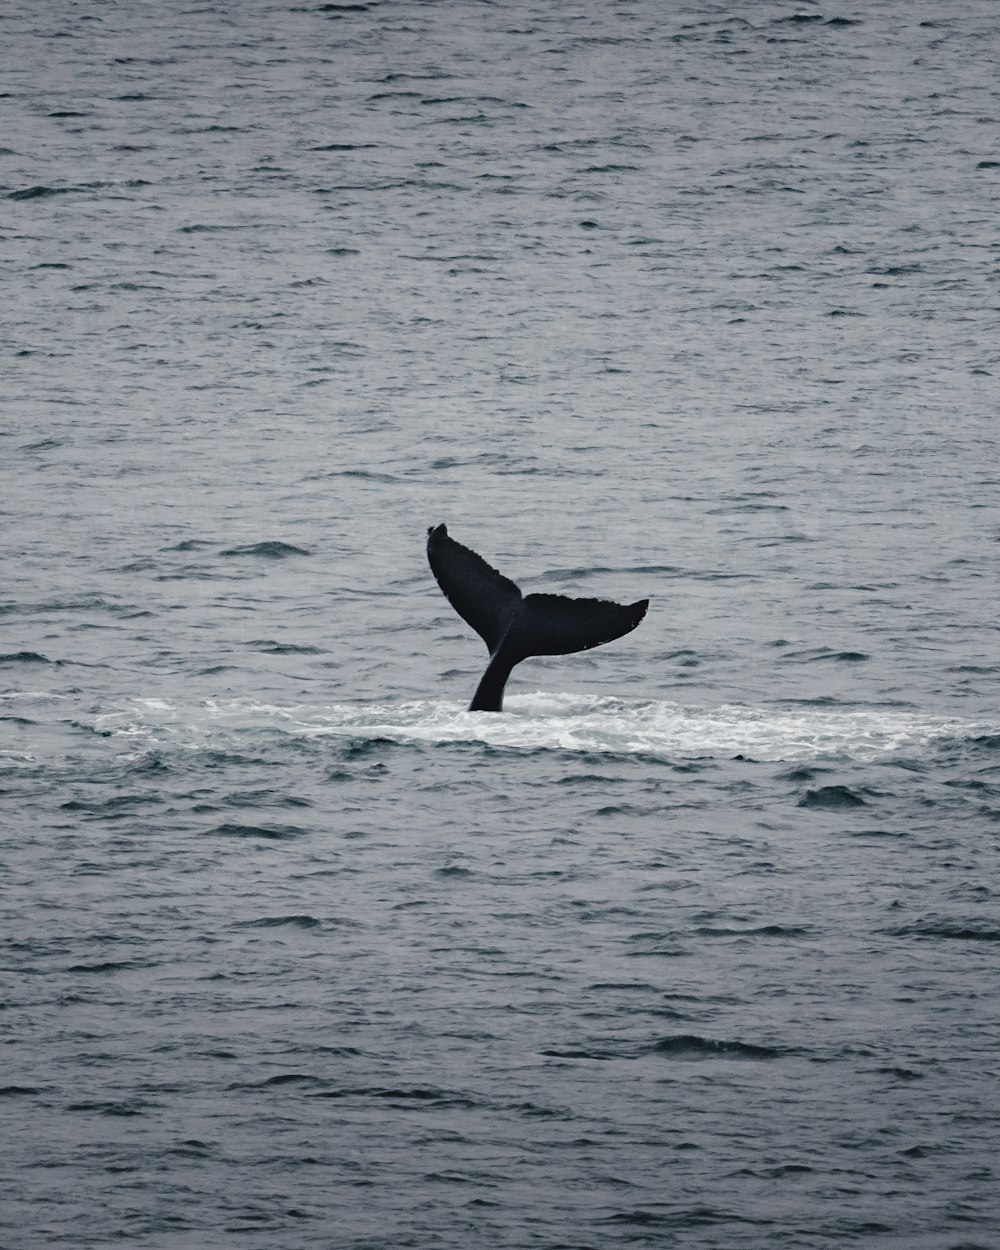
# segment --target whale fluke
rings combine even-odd
[[[589,649],[611,641],[635,629],[646,614],[648,599],[625,605],[606,600],[573,598],[552,594],[530,594],[525,597],[515,583],[490,566],[481,556],[449,537],[444,523],[428,529],[427,557],[438,584],[459,615],[485,640],[491,659],[469,707],[473,711],[501,711],[505,685],[515,665],[533,655],[566,654]]]

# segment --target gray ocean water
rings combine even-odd
[[[1000,637],[998,631],[1000,284],[1000,14],[992,0],[830,2],[369,0],[365,3],[6,0],[0,10],[0,522],[0,1247],[338,1248],[875,1247],[994,1250],[1000,1245]],[[501,716],[465,711],[488,657],[437,589],[423,553],[427,526],[440,522],[528,590],[652,601],[641,628],[607,648],[520,665]]]

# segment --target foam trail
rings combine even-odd
[[[538,692],[510,697],[508,718],[469,712],[457,704],[441,700],[421,700],[392,704],[271,705],[250,700],[211,701],[185,709],[160,700],[137,700],[129,710],[100,716],[94,726],[102,734],[128,738],[137,746],[171,745],[196,749],[229,740],[277,733],[314,740],[343,738],[423,743],[474,742],[520,750],[555,750],[649,756],[666,760],[741,756],[760,761],[803,761],[826,756],[868,760],[896,753],[921,751],[932,745],[997,732],[996,726],[881,708],[753,707],[731,704],[706,709],[667,701],[628,702],[624,700]]]

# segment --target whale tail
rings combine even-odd
[[[625,605],[605,600],[573,598],[550,594],[522,594],[517,585],[493,568],[477,554],[450,537],[444,524],[429,528],[427,547],[429,563],[441,589],[460,616],[483,638],[490,652],[490,661],[469,708],[474,711],[502,711],[503,690],[514,666],[530,656],[566,654],[586,650],[611,641],[635,629],[646,614],[648,599]]]

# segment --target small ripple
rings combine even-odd
[[[799,801],[797,807],[809,809],[830,809],[834,810],[866,806],[865,800],[845,785],[832,785],[808,790]]]
[[[170,547],[162,548],[166,552],[190,552],[210,548],[213,544],[206,540],[196,539],[186,539]]]
[[[162,1106],[162,1104],[137,1098],[127,1100],[113,1101],[87,1100],[69,1104],[66,1109],[70,1112],[80,1112],[95,1113],[103,1116],[114,1117],[130,1117],[141,1116],[148,1110]]]
[[[66,971],[71,973],[84,974],[104,974],[141,969],[145,969],[156,966],[155,961],[139,959],[129,960],[111,960],[88,964],[82,963],[69,966]]]
[[[289,825],[252,825],[233,822],[226,822],[216,827],[210,831],[213,836],[236,838],[258,838],[270,841],[288,840],[304,836],[308,832],[300,827]]]
[[[642,1228],[665,1227],[689,1230],[693,1227],[723,1223],[748,1223],[756,1225],[769,1225],[775,1223],[771,1219],[763,1217],[750,1218],[744,1214],[737,1216],[732,1212],[718,1209],[701,1204],[690,1207],[673,1207],[657,1210],[642,1208],[619,1212],[605,1218],[603,1224],[633,1226]]]
[[[302,929],[312,929],[320,927],[322,922],[318,919],[308,914],[292,914],[286,915],[260,918],[252,920],[235,922],[233,928],[240,929],[294,927]]]
[[[226,549],[219,553],[224,557],[234,557],[249,556],[257,558],[274,559],[282,559],[294,556],[307,556],[312,554],[308,550],[280,541],[264,541],[254,544]]]
[[[781,1058],[796,1052],[786,1048],[766,1046],[738,1041],[713,1039],[691,1034],[684,1034],[663,1039],[651,1047],[651,1053],[682,1059],[731,1058],[751,1060],[771,1060]]]
[[[987,942],[1000,942],[1000,929],[995,922],[981,919],[967,920],[954,920],[936,917],[927,917],[911,923],[887,928],[881,931],[890,936],[905,936],[929,939]]]
[[[185,1158],[206,1158],[212,1154],[214,1147],[210,1144],[196,1138],[182,1140],[168,1150],[170,1154]]]
[[[227,1087],[231,1090],[244,1089],[261,1089],[291,1086],[313,1087],[326,1085],[326,1082],[310,1073],[289,1072],[274,1075],[255,1082],[236,1083]]]
[[[356,1098],[362,1099],[373,1098],[383,1100],[390,1104],[421,1104],[434,1109],[440,1109],[464,1107],[469,1108],[481,1105],[476,1100],[464,1095],[434,1087],[391,1087],[376,1086],[368,1087],[337,1088],[323,1091],[316,1096],[327,1099]]]
[[[55,187],[39,184],[13,191],[8,194],[8,198],[15,201],[21,201],[45,198],[68,193],[75,189],[70,187]]]
[[[283,644],[270,640],[255,640],[247,643],[246,645],[264,654],[283,655],[308,655],[325,654],[324,650],[317,646],[301,644]]]

